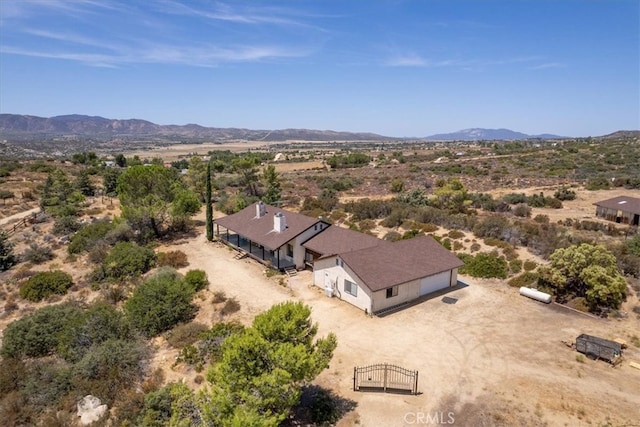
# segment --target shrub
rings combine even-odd
[[[149,352],[147,347],[142,341],[110,339],[102,343],[91,347],[73,367],[73,373],[75,386],[80,395],[89,393],[100,396],[102,402],[110,405],[118,396],[124,390],[139,382],[145,372],[146,363],[142,363],[148,358]]]
[[[564,186],[563,186],[555,192],[554,195],[555,198],[562,201],[569,200],[573,200],[577,198],[576,192]]]
[[[227,315],[232,314],[240,310],[240,304],[235,298],[231,298],[226,301],[220,312],[223,316]]]
[[[189,265],[186,254],[182,251],[176,250],[177,251],[162,252],[157,254],[157,265],[161,267],[166,266],[172,267],[178,269]]]
[[[480,250],[481,249],[481,245],[479,243],[475,242],[471,244],[470,249],[471,252],[476,252]]]
[[[489,253],[479,253],[474,256],[468,256],[467,259],[463,259],[465,265],[460,268],[460,273],[469,275],[473,277],[492,278],[501,278],[503,279],[507,277],[508,267],[507,262],[504,258],[500,256],[495,252]]]
[[[532,271],[536,269],[538,265],[535,261],[530,260],[526,260],[523,264],[523,267],[526,272]]]
[[[60,270],[53,270],[55,271],[41,272],[36,274],[29,279],[20,289],[20,296],[31,301],[39,301],[53,294],[64,295],[73,284],[73,280],[70,275]]]
[[[208,360],[216,360],[222,353],[222,345],[225,339],[230,336],[241,332],[244,330],[244,326],[236,322],[221,322],[215,324],[207,331],[201,334],[198,346],[202,355]]]
[[[448,237],[452,239],[459,239],[465,236],[464,232],[463,232],[459,230],[452,230],[448,233]]]
[[[402,234],[398,233],[400,232],[394,231],[392,230],[385,234],[385,235],[383,238],[383,240],[392,241],[397,241],[402,239]]]
[[[121,223],[114,222],[111,227],[111,228],[106,234],[104,238],[108,244],[113,245],[119,242],[124,241],[131,241],[134,237],[134,233],[129,224],[125,222],[119,222]]]
[[[214,303],[219,303],[224,302],[228,299],[227,298],[224,292],[220,291],[215,291],[214,294],[212,301]]]
[[[536,223],[543,224],[549,224],[550,220],[548,215],[541,214],[537,214],[533,219]]]
[[[531,216],[531,208],[525,203],[519,203],[514,206],[512,211],[515,216],[519,217],[523,217],[527,218]]]
[[[73,216],[62,216],[55,219],[53,227],[53,233],[57,235],[61,235],[70,234],[74,233],[78,231],[82,228],[82,224],[79,222],[77,217]]]
[[[203,324],[195,322],[185,323],[178,325],[167,333],[167,342],[173,347],[179,349],[194,344],[203,333],[208,330],[207,326]]]
[[[86,226],[78,231],[71,239],[71,241],[68,247],[68,252],[71,254],[79,254],[83,252],[88,251],[99,241],[105,238],[105,237],[113,228],[112,222],[106,221],[98,221],[92,224]]]
[[[513,259],[509,261],[509,267],[510,271],[514,274],[520,273],[522,271],[522,267],[523,263],[521,260],[517,259]]]
[[[44,307],[9,324],[4,332],[0,354],[4,357],[18,358],[27,357],[40,357],[48,355],[55,351],[59,343],[58,338],[68,323],[82,314],[81,309],[75,304],[68,303]]]
[[[152,248],[140,246],[132,242],[118,242],[110,251],[103,264],[107,276],[116,279],[121,279],[135,277],[150,270],[153,266],[156,260],[156,256]]]
[[[126,317],[119,311],[111,305],[103,303],[94,305],[77,317],[71,320],[60,334],[59,338],[58,353],[67,360],[74,362],[79,360],[89,351],[92,346],[104,343],[106,341],[112,339],[131,340],[133,337],[133,331]]]
[[[184,279],[184,283],[188,286],[192,288],[195,293],[205,288],[209,283],[206,273],[202,270],[189,270],[185,275]]]
[[[491,237],[496,238],[500,238],[505,235],[507,231],[511,226],[509,221],[506,217],[493,215],[484,219],[479,222],[473,227],[473,231],[476,236],[482,238]]]
[[[124,306],[126,312],[133,325],[149,338],[170,329],[179,323],[190,321],[197,308],[190,303],[195,291],[191,287],[183,285],[181,276],[174,269],[164,268],[159,271],[139,285]]]
[[[508,280],[508,284],[513,287],[529,287],[537,282],[539,275],[535,273],[531,272],[526,272]]]
[[[22,255],[22,259],[26,261],[31,262],[35,264],[40,264],[50,260],[54,258],[53,250],[48,246],[40,246],[33,242],[25,251]]]

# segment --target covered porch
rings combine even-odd
[[[264,264],[269,267],[283,271],[286,269],[295,268],[295,264],[293,260],[283,254],[283,248],[270,249],[259,243],[251,240],[232,230],[221,227],[216,223],[216,237],[222,242],[235,249],[241,253]],[[220,228],[224,229],[221,232]]]

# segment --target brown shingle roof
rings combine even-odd
[[[608,199],[594,203],[594,205],[610,209],[620,210],[626,212],[630,212],[636,214],[640,214],[640,199],[632,197],[624,196],[619,196],[609,199]]]
[[[340,258],[346,263],[371,291],[377,291],[459,267],[463,265],[462,261],[432,238],[428,236],[424,236],[392,243],[379,245],[373,247],[340,254]]]
[[[258,218],[256,214],[256,202],[237,213],[217,219],[214,222],[245,237],[254,242],[262,245],[271,250],[277,249],[303,232],[321,221],[317,219],[271,206],[265,204],[265,214]],[[274,215],[278,213],[284,214],[286,225],[286,229],[281,232],[274,231]]]
[[[329,256],[352,251],[367,248],[388,242],[379,239],[373,236],[336,226],[329,226],[328,228],[303,243],[304,247],[319,254],[323,257]]]

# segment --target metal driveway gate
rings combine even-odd
[[[353,387],[354,391],[380,391],[392,393],[404,393],[417,394],[418,378],[418,371],[409,370],[398,366],[384,363],[386,364],[378,364],[362,367],[354,367]]]

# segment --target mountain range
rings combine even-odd
[[[178,125],[159,125],[142,119],[129,119],[123,120],[74,114],[47,118],[28,115],[0,114],[0,137],[6,138],[11,136],[20,138],[33,137],[80,137],[107,140],[119,138],[178,138],[184,140],[198,140],[223,141],[236,140],[277,142],[290,140],[313,141],[379,141],[400,140],[404,138],[389,137],[371,133],[344,132],[327,130],[293,129],[267,130],[256,130],[233,128],[204,127],[196,124]],[[506,129],[491,129],[473,128],[451,133],[446,133],[410,139],[418,139],[434,141],[514,140],[539,138],[544,139],[558,139],[563,137],[550,134],[530,135]]]
[[[451,133],[438,134],[425,137],[429,140],[450,141],[467,141],[490,140],[512,140],[535,139],[561,139],[566,137],[550,134],[530,135],[506,129],[494,129],[470,128]]]

